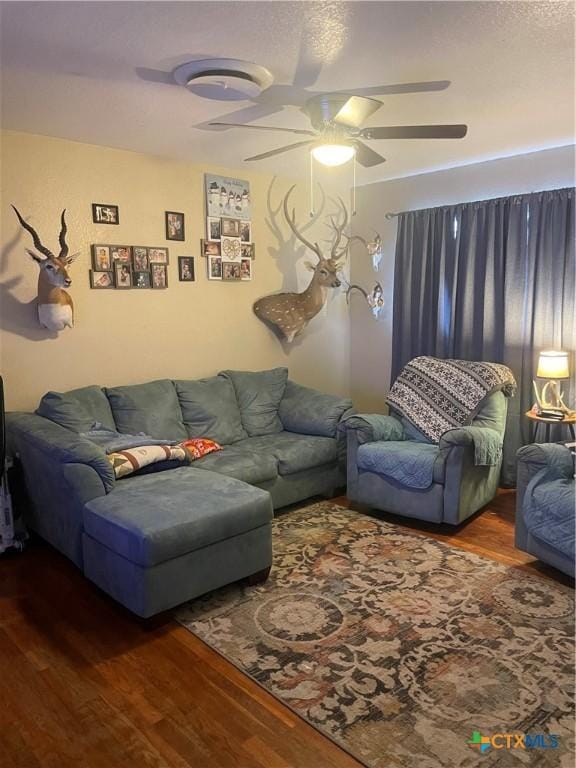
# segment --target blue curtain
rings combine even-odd
[[[574,188],[560,189],[399,214],[395,261],[392,381],[407,361],[419,355],[506,363],[513,371],[519,386],[518,394],[510,403],[502,479],[504,485],[513,485],[515,476],[515,453],[519,446],[530,441],[530,425],[524,415],[533,403],[532,383],[539,351],[546,348],[564,349],[572,352],[571,369],[574,373],[574,349],[576,345],[576,318],[574,306],[576,283]]]

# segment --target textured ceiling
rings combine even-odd
[[[182,87],[143,80],[138,73],[145,69],[168,72],[186,60],[209,57],[229,57],[254,61],[270,69],[277,84],[322,91],[426,80],[452,80],[446,92],[382,96],[384,106],[368,120],[371,125],[467,122],[470,131],[464,140],[432,141],[375,141],[370,144],[389,161],[382,166],[358,172],[360,184],[537,149],[568,144],[574,142],[574,6],[572,2],[242,2],[14,2],[2,3],[2,127],[210,164],[242,168],[243,158],[299,139],[288,135],[231,129],[220,133],[199,126],[210,120],[243,118],[252,102],[214,102],[191,94]],[[259,170],[298,176],[306,172],[306,151],[298,150],[253,165]],[[308,128],[307,118],[293,105],[257,120],[255,124]]]

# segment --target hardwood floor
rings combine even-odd
[[[43,543],[35,540],[24,553],[4,556],[0,560],[0,765],[12,768],[142,768],[354,768],[360,764],[320,734],[180,626],[167,619],[159,626],[143,625],[88,582],[70,562]],[[382,517],[458,546],[569,584],[569,579],[513,548],[514,492],[502,492],[489,507],[458,529],[426,525],[388,516]]]

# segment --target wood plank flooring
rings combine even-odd
[[[141,623],[88,582],[70,562],[37,539],[24,553],[0,557],[0,765],[4,768],[293,768],[358,768],[358,763],[184,629],[170,620],[152,626]],[[524,567],[564,583],[571,581],[513,548],[514,492],[502,492],[488,508],[457,529],[384,516],[388,519],[481,555]]]

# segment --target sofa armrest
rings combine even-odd
[[[397,418],[388,415],[374,414],[353,414],[346,417],[341,423],[339,429],[347,432],[355,432],[358,444],[379,441],[401,441],[405,439],[405,434],[403,425]]]
[[[565,445],[551,444],[532,444],[520,448],[516,453],[517,463],[516,509],[515,524],[515,543],[517,547],[525,551],[529,551],[529,542],[530,536],[524,516],[531,492],[529,487],[531,483],[538,484],[547,480],[570,478],[574,475],[573,459],[570,451]]]
[[[524,469],[527,471],[522,473],[524,477],[528,477],[545,468],[551,478],[570,478],[574,473],[574,464],[570,449],[561,444],[532,444],[520,448],[517,453],[518,470]]]
[[[446,431],[442,436],[439,444],[440,452],[443,453],[456,446],[463,448],[471,448],[474,453],[474,466],[500,466],[502,459],[503,436],[497,431],[489,427],[471,426],[466,426]]]
[[[88,465],[97,473],[106,492],[110,492],[116,483],[113,469],[103,450],[95,444],[73,432],[41,416],[27,413],[9,413],[5,416],[9,450],[20,455],[21,461],[26,465],[28,448],[33,449],[36,456],[40,455],[52,472],[55,466],[73,464]]]
[[[332,437],[337,437],[338,425],[344,414],[353,407],[350,399],[322,393],[314,389],[303,386],[289,380],[279,407],[278,414],[285,430],[296,433]]]

